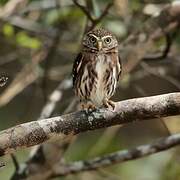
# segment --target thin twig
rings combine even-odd
[[[84,5],[79,4],[78,0],[73,0],[74,4],[82,10],[83,12],[91,22],[94,22],[96,20],[91,16],[90,12],[85,8],[87,7],[82,6]]]
[[[1,23],[0,25],[5,23],[9,23],[14,26],[19,28],[30,32],[41,37],[43,36],[44,37],[54,38],[56,36],[57,30],[56,28],[52,27],[48,27],[41,24],[30,19],[15,15],[8,17],[0,18],[0,23]]]
[[[66,90],[72,87],[72,83],[71,79],[67,79],[63,80],[51,94],[48,99],[47,103],[44,106],[41,111],[40,116],[38,119],[38,120],[50,117],[53,111],[56,106],[57,102],[59,102],[61,99],[63,94],[63,90]]]
[[[15,155],[13,154],[11,154],[11,157],[13,161],[14,167],[15,165],[15,170],[18,171],[20,167],[17,159]]]
[[[110,8],[112,7],[113,3],[113,2],[108,3],[108,4],[105,8],[102,13],[99,17],[95,18],[92,16],[90,11],[84,6],[78,3],[78,0],[73,0],[74,4],[82,10],[83,12],[91,22],[92,24],[88,29],[88,31],[92,30],[97,24],[101,22],[103,18],[107,15]]]
[[[113,3],[114,2],[110,2],[105,8],[99,18],[95,19],[93,26],[91,28],[93,29],[98,23],[102,21],[103,18],[107,15],[110,8],[112,7]]]
[[[148,56],[144,57],[142,60],[146,61],[159,60],[165,59],[168,55],[170,51],[171,45],[172,47],[173,40],[172,40],[170,35],[168,34],[165,35],[166,39],[166,45],[164,49],[160,55]]]

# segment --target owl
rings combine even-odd
[[[83,39],[81,51],[78,55],[74,62],[72,74],[73,78],[73,85],[75,92],[75,94],[79,97],[82,109],[91,109],[103,107],[115,109],[115,103],[110,100],[114,93],[121,73],[121,64],[120,59],[118,55],[118,42],[116,38],[113,34],[108,31],[104,29],[96,29],[86,33]]]

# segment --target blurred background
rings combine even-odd
[[[115,96],[111,99],[118,101],[138,97],[149,96],[180,91],[180,42],[179,25],[171,29],[166,32],[166,26],[171,24],[170,20],[166,21],[167,15],[163,16],[161,20],[157,21],[157,15],[173,1],[167,0],[120,0],[81,0],[77,2],[85,8],[93,18],[97,20],[92,22],[78,5],[71,0],[0,0],[0,76],[5,77],[6,81],[0,88],[0,130],[8,128],[21,123],[35,120],[46,117],[60,115],[64,113],[76,111],[77,105],[72,88],[71,81],[71,75],[72,65],[75,58],[81,47],[81,41],[84,33],[89,29],[96,27],[103,27],[115,34],[119,42],[119,49],[123,67],[123,73],[121,78]],[[176,132],[180,132],[180,117],[172,117],[128,124],[121,128],[118,126],[80,134],[76,139],[67,149],[64,155],[67,162],[88,159],[123,149],[128,149],[143,144],[148,144],[161,137],[164,137]],[[61,178],[62,179],[73,180],[77,179],[96,180],[106,179],[111,180],[180,180],[180,163],[179,148],[176,147],[170,150],[146,157],[141,159],[135,160],[90,172],[84,172]],[[10,155],[0,159],[6,163],[5,167],[0,169],[0,179],[5,180],[10,178],[15,170]],[[30,149],[19,150],[15,155],[20,163],[26,162],[29,155]],[[58,101],[48,99],[55,89],[63,94]],[[152,36],[159,28],[164,28],[165,32],[152,40]],[[52,110],[43,110],[43,107],[48,103],[54,103]]]

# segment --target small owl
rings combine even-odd
[[[118,55],[118,42],[115,36],[108,31],[104,29],[96,29],[89,32],[84,36],[82,44],[82,50],[78,55],[74,62],[73,69],[73,85],[75,92],[75,94],[79,97],[81,104],[82,109],[92,109],[100,107],[104,107],[108,108],[112,107],[114,110],[115,104],[110,99],[113,95],[115,91],[119,77],[121,73],[121,64],[120,59]]]

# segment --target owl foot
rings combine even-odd
[[[96,106],[91,103],[81,103],[81,109],[84,110],[92,111],[96,109]]]
[[[114,102],[110,100],[105,100],[103,103],[104,106],[109,109],[110,108],[112,108],[114,111],[115,107],[115,102]]]

